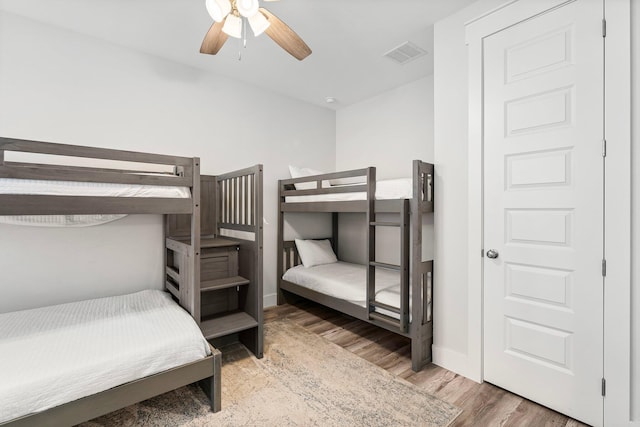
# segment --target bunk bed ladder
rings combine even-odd
[[[375,211],[370,215],[369,226],[369,263],[367,273],[367,279],[368,287],[367,291],[369,319],[397,328],[402,333],[408,332],[409,324],[409,271],[410,251],[409,247],[410,231],[410,209],[409,200],[405,199],[401,201],[400,218],[399,222],[376,221]],[[375,258],[375,229],[380,226],[400,228],[400,265],[377,262]],[[375,268],[386,268],[400,271],[401,282],[400,297],[400,308],[380,302],[375,299]],[[398,316],[399,318],[376,311],[376,309],[383,310]],[[373,236],[373,244],[371,241]]]

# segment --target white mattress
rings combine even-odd
[[[163,291],[147,290],[128,295],[90,300],[10,313],[0,314],[0,422],[37,412],[187,363],[206,357],[210,353],[210,349],[194,320]]]
[[[38,180],[0,178],[0,194],[48,195],[67,196],[133,197],[184,198],[190,198],[190,192],[187,187],[117,184],[82,182]],[[126,215],[38,215],[36,216],[0,216],[0,223],[19,225],[65,227],[89,226],[107,223],[121,218]]]
[[[4,178],[0,178],[0,194],[20,194],[43,195],[76,196],[130,197],[150,197],[173,198],[190,198],[190,192],[187,187],[146,185],[104,183],[61,181],[20,179]]]
[[[401,179],[383,180],[376,182],[376,200],[411,199],[413,194],[413,180],[410,178],[399,178]],[[339,193],[319,195],[295,196],[290,196],[286,197],[286,203],[316,202],[321,201],[325,202],[330,201],[345,201],[366,200],[366,192],[354,192],[352,193]]]
[[[366,290],[366,266],[339,261],[335,263],[319,265],[306,269],[302,264],[289,269],[283,276],[285,280],[326,295],[342,299],[362,307],[367,307]],[[382,303],[396,307],[400,307],[400,275],[398,271],[380,268],[376,268],[376,293],[375,300]],[[375,311],[396,318],[400,317],[397,314],[381,309]]]

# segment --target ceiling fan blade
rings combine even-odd
[[[200,49],[200,53],[213,55],[217,54],[224,44],[228,38],[228,35],[222,31],[223,26],[226,19],[221,22],[216,22],[211,26],[204,39]]]
[[[278,18],[264,8],[259,8],[260,12],[266,17],[270,24],[268,28],[265,31],[269,37],[290,54],[299,60],[302,60],[312,53],[311,49],[306,44],[294,31]]]

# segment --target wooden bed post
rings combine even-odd
[[[423,323],[422,300],[421,296],[422,292],[420,268],[422,260],[422,241],[421,237],[422,233],[422,216],[420,212],[420,201],[422,198],[421,186],[414,185],[411,203],[411,242],[412,252],[411,273],[412,295],[412,328],[411,333],[412,343],[411,347],[412,355],[412,369],[417,372],[422,366],[424,358],[424,350],[422,344],[422,327]],[[417,183],[420,178],[420,162],[417,160],[413,160],[413,181]]]
[[[411,212],[409,199],[403,199],[400,214],[400,242],[401,247],[400,254],[400,274],[401,278],[400,307],[400,331],[407,332],[409,328],[410,319],[409,310],[410,305],[409,298],[410,274],[411,262],[410,258],[411,248],[410,240],[411,232]]]
[[[221,210],[221,201],[220,190],[219,185],[217,181],[217,176],[211,176],[213,183],[211,195],[212,199],[210,201],[211,205],[209,206],[213,209],[212,222],[212,232],[214,237],[220,237],[220,231],[219,226]]]
[[[424,316],[424,306],[428,296],[423,294],[422,253],[422,215],[424,202],[427,198],[427,194],[423,190],[426,185],[422,185],[414,185],[411,202],[411,228],[412,250],[411,275],[412,297],[412,326],[411,330],[412,350],[412,369],[417,372],[426,364],[431,361],[431,343],[432,339],[431,324]],[[422,175],[421,161],[413,160],[413,181],[419,183],[427,179]]]
[[[375,292],[376,280],[375,282],[376,242],[376,227],[375,223],[376,219],[375,207],[376,177],[376,169],[370,166],[367,170],[367,208],[366,212],[367,230],[367,252],[368,256],[367,269],[367,305],[369,313],[374,311]]]
[[[200,226],[201,222],[200,217],[200,158],[193,158],[193,165],[192,210],[191,221],[191,232],[189,253],[186,258],[187,262],[188,279],[186,285],[180,287],[181,303],[191,314],[199,325],[201,321],[200,310],[200,238]]]
[[[247,277],[251,280],[252,284],[248,290],[249,293],[246,298],[246,302],[245,311],[254,318],[257,323],[256,327],[243,331],[239,333],[240,341],[258,358],[262,358],[264,345],[263,322],[264,313],[263,290],[263,230],[264,226],[263,215],[263,165],[259,164],[253,167],[253,179],[252,206],[251,213],[253,216],[251,220],[254,236],[254,240],[245,247],[253,247],[251,251],[251,258],[249,262],[253,266],[245,272],[240,271],[241,275]],[[241,246],[241,252],[245,246]],[[238,200],[242,199],[236,195]],[[248,217],[245,213],[244,218]]]
[[[284,249],[283,245],[284,225],[284,215],[281,204],[286,200],[283,195],[284,189],[284,185],[280,179],[278,182],[278,200],[277,204],[278,212],[277,251],[276,260],[277,258],[277,304],[280,305],[286,303],[283,292],[280,287],[281,280],[284,273]]]
[[[333,212],[332,215],[332,245],[334,252],[339,259],[339,244],[338,246],[339,240],[339,233],[338,235],[339,227],[339,213],[337,212]]]

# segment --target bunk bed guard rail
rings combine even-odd
[[[254,166],[226,174],[216,176],[216,190],[220,196],[216,198],[216,205],[217,219],[216,230],[224,229],[250,233],[257,233],[262,227],[262,177],[263,166],[259,164]]]
[[[118,184],[186,187],[194,191],[194,182],[199,181],[199,158],[174,156],[61,144],[0,137],[0,178],[84,182]],[[64,196],[60,195],[0,194],[0,215],[126,214],[142,214],[193,213],[194,207],[192,199],[145,197]],[[8,161],[7,152],[43,155],[54,163],[42,163],[19,161]],[[94,167],[70,165],[74,158],[76,164],[80,158],[95,163],[107,161],[107,167]],[[172,171],[153,171],[141,169],[144,164],[161,166]],[[118,165],[109,168],[109,163]]]

